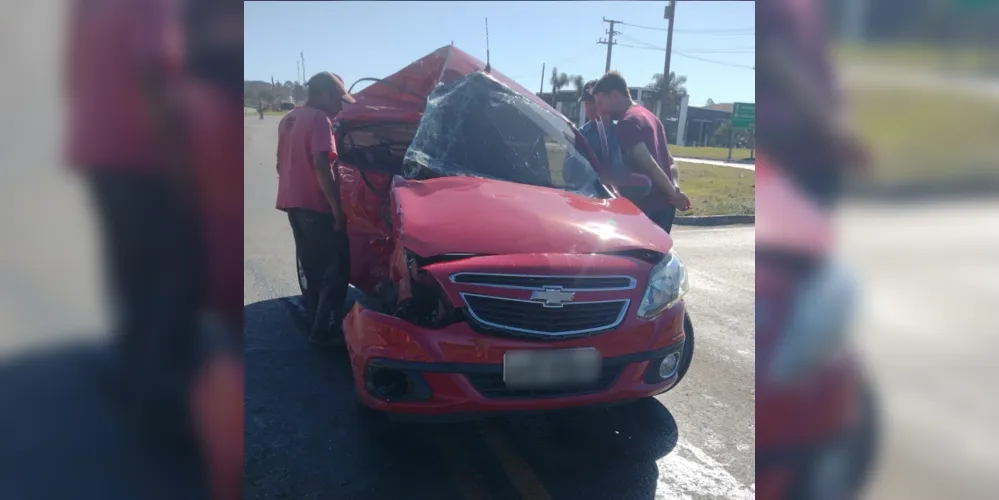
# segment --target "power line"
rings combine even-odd
[[[665,50],[657,45],[633,38],[618,32],[618,34],[621,38],[632,41],[632,42],[639,43],[643,45],[656,48],[661,50]]]
[[[710,54],[714,53],[723,54],[729,53],[734,54],[755,53],[757,49],[753,48],[746,48],[742,49],[686,49],[682,52],[693,53],[706,53]]]
[[[682,51],[689,53],[755,53],[756,48],[750,47],[743,48],[706,49],[687,49]],[[618,34],[622,38],[637,43],[639,43],[651,49],[664,50],[663,48],[651,43],[636,39],[623,34]]]
[[[674,33],[701,34],[726,35],[746,35],[755,34],[755,28],[734,28],[730,29],[675,29]],[[620,25],[650,30],[668,32],[668,28],[653,27],[634,24],[623,22],[619,22]]]
[[[755,66],[751,66],[732,63],[725,62],[702,58],[677,51],[676,54],[684,57],[701,61],[721,65],[755,70]]]
[[[688,58],[698,60],[705,62],[727,66],[749,69],[755,69],[755,67],[751,66],[708,59],[703,58],[691,55],[687,52],[673,51],[673,53]],[[615,43],[617,46],[641,49],[648,50],[665,51],[665,49],[656,47],[646,47]]]

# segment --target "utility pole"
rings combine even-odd
[[[670,82],[670,70],[671,54],[673,30],[675,22],[675,12],[676,0],[672,0],[668,3],[663,17],[669,21],[667,35],[665,60],[660,102],[662,118],[668,117],[669,113],[667,109],[669,84]]]
[[[306,78],[306,74],[304,56],[304,51],[300,52],[302,68],[303,79],[303,83],[307,81]]]
[[[539,88],[540,89],[538,94],[539,98],[544,89],[545,77],[545,63],[543,63],[542,73],[541,78],[541,84]]]
[[[304,80],[301,80],[301,67],[300,63],[297,59],[296,62],[296,78],[300,81],[298,82],[304,83]]]
[[[607,44],[607,51],[605,67],[605,73],[609,72],[611,67],[611,62],[612,48],[614,44],[614,35],[621,33],[614,30],[614,25],[621,22],[620,21],[610,20],[603,18],[603,22],[609,23],[609,30],[607,31],[608,37],[606,40],[602,39],[597,42],[599,44]]]

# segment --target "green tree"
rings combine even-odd
[[[668,81],[664,83],[667,87],[667,101],[662,108],[662,118],[668,118],[672,113],[672,111],[688,93],[685,85],[688,79],[684,76],[679,76],[671,70]],[[654,107],[659,100],[663,90],[664,81],[662,73],[657,73],[653,75],[652,81],[645,88],[653,91],[652,95],[647,102],[650,106]]]
[[[570,81],[569,77],[564,73],[559,73],[557,67],[553,67],[549,82],[552,87],[552,100],[551,105],[553,108],[556,104],[556,97],[559,91],[567,86]]]
[[[294,101],[299,102],[305,101],[307,97],[307,93],[304,86],[296,83],[290,91],[291,96]]]
[[[576,91],[577,97],[581,96],[585,85],[585,80],[583,76],[579,75],[574,75],[569,78],[572,84]]]
[[[706,101],[705,105],[706,107],[711,106],[716,104],[714,100],[710,98]]]

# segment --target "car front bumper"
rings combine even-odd
[[[584,406],[597,406],[625,402],[659,394],[672,388],[678,381],[678,374],[663,379],[658,376],[659,364],[666,355],[684,352],[683,304],[664,312],[657,320],[588,337],[556,341],[528,340],[478,334],[463,322],[440,329],[422,328],[397,318],[366,309],[358,303],[351,311],[344,324],[357,397],[362,404],[372,409],[418,420],[447,420],[510,413],[547,411]],[[532,391],[507,389],[503,381],[503,355],[507,350],[565,348],[594,347],[601,351],[604,360],[601,376],[595,384],[569,390]],[[388,399],[376,389],[375,380],[387,373],[405,378],[405,395]]]

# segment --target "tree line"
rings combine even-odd
[[[668,86],[667,95],[667,101],[664,110],[675,114],[682,99],[688,95],[685,85],[688,79],[684,76],[678,75],[674,72],[670,72],[669,78],[664,80],[662,72],[654,74],[650,82],[646,84],[644,88],[652,92],[643,93],[642,105],[653,110],[660,98],[664,84]],[[561,90],[571,85],[575,88],[577,97],[582,95],[583,88],[588,80],[580,75],[570,75],[559,71],[557,67],[553,67],[548,82],[551,86],[552,91],[551,104],[555,105],[555,97]]]
[[[270,105],[293,100],[300,103],[306,99],[306,91],[303,85],[297,82],[288,81],[271,83],[262,81],[244,81],[244,104],[251,107],[256,107],[262,100],[265,105]]]

